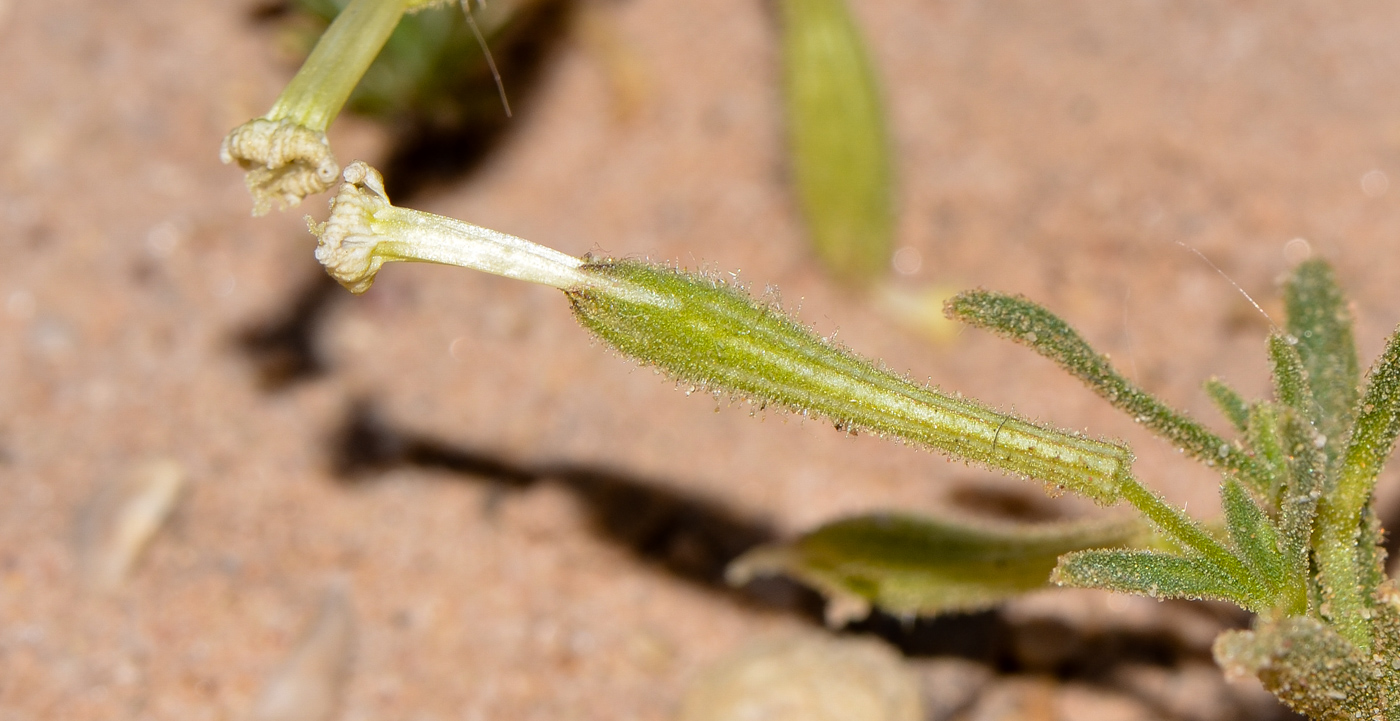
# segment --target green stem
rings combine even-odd
[[[1190,550],[1198,554],[1232,579],[1247,597],[1239,600],[1242,604],[1257,612],[1268,608],[1272,601],[1270,592],[1247,566],[1219,541],[1204,530],[1197,522],[1134,479],[1121,483],[1120,494],[1164,532]]]
[[[354,0],[339,14],[318,41],[312,52],[265,117],[269,120],[288,120],[315,131],[324,132],[343,107],[361,78],[389,38],[409,4],[407,0]]]

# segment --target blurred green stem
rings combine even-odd
[[[324,132],[343,107],[361,78],[389,38],[409,4],[409,0],[354,0],[339,14],[318,41],[310,55],[279,97],[265,117],[270,120],[288,120],[313,130]]]

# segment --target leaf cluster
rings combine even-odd
[[[1207,382],[1206,390],[1239,436],[1230,443],[1128,382],[1061,320],[1026,299],[979,291],[961,294],[948,303],[947,314],[1029,346],[1083,381],[1088,387],[1181,450],[1221,472],[1226,551],[1232,563],[1246,568],[1250,578],[1235,577],[1227,566],[1185,544],[1174,550],[1081,550],[1062,556],[1054,573],[1056,583],[1164,597],[1226,599],[1261,614],[1255,630],[1223,635],[1216,647],[1217,659],[1228,669],[1257,676],[1288,705],[1315,718],[1395,718],[1400,712],[1398,597],[1384,573],[1381,531],[1370,508],[1375,481],[1400,431],[1400,334],[1394,335],[1362,383],[1354,342],[1350,310],[1330,267],[1320,259],[1300,263],[1285,285],[1287,328],[1272,333],[1267,344],[1275,385],[1272,399],[1248,402],[1217,378]],[[1159,531],[1173,541],[1173,529],[1158,523]]]

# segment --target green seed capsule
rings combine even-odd
[[[623,353],[663,369],[683,381],[711,389],[736,393],[758,403],[776,403],[801,413],[828,417],[840,428],[886,434],[1016,474],[1033,477],[1108,504],[1118,501],[1121,482],[1130,477],[1131,453],[1123,446],[1049,429],[910,382],[820,338],[772,308],[757,303],[740,290],[711,279],[631,261],[601,261],[581,266],[582,273],[613,282],[566,290],[580,323]],[[629,286],[645,292],[618,294],[612,289]],[[670,299],[668,303],[647,302],[648,297]]]

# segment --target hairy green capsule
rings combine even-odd
[[[871,431],[942,451],[956,457],[1023,476],[1034,477],[1109,505],[1119,499],[1122,482],[1130,478],[1131,453],[1123,446],[1051,429],[907,381],[813,334],[773,308],[755,302],[741,290],[711,279],[632,261],[598,261],[583,266],[583,272],[671,300],[666,305],[643,302],[596,287],[567,291],[580,322],[622,353],[661,368],[682,381],[832,419],[839,428]]]

